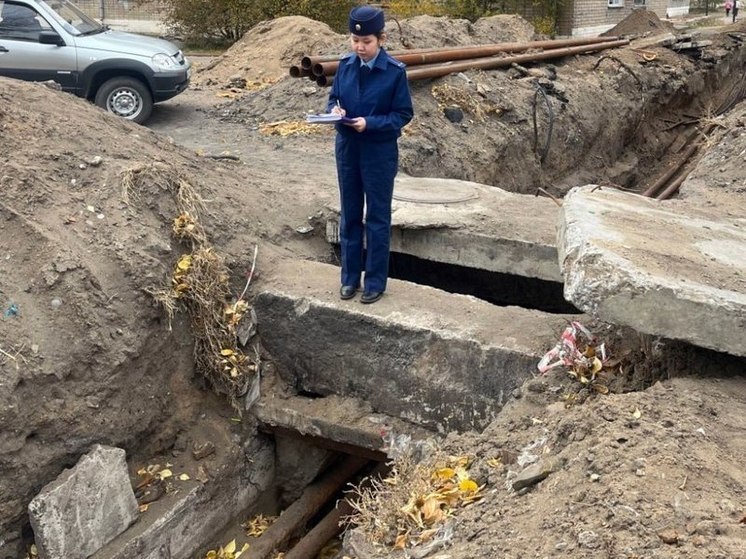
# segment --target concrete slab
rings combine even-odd
[[[676,200],[662,202],[623,192],[586,186],[572,190],[565,198],[559,228],[559,254],[565,278],[564,296],[580,308],[607,322],[629,326],[641,332],[690,342],[696,345],[746,357],[746,214],[746,210],[727,216],[718,208]]]
[[[421,178],[398,175],[395,184],[392,221],[391,250],[432,261],[559,282],[563,280],[557,262],[555,222],[560,208],[548,198],[511,193],[495,187],[455,179]],[[339,242],[339,206],[330,208],[334,214],[327,224],[327,240],[335,244]]]
[[[283,398],[263,397],[253,409],[261,428],[281,435],[290,436],[294,433],[304,436],[319,446],[367,457],[376,460],[385,460],[388,443],[391,436],[407,435],[413,440],[424,440],[432,437],[432,432],[397,418],[374,412],[369,403],[359,399],[331,395],[321,398],[309,398],[298,396]]]
[[[273,268],[255,302],[261,340],[277,362],[284,380],[297,389],[324,395],[352,396],[369,402],[375,411],[398,417],[427,428],[440,431],[482,429],[494,418],[513,390],[527,377],[535,372],[537,361],[554,344],[569,318],[515,307],[496,307],[472,297],[452,294],[402,281],[391,280],[386,295],[374,305],[362,305],[358,300],[342,301],[338,297],[339,269],[332,266],[313,262],[285,261]]]
[[[138,518],[138,505],[129,479],[124,449],[94,445],[90,452],[82,456],[74,467],[63,471],[56,480],[46,485],[28,506],[29,516],[39,554],[42,559],[85,559],[123,532]]]

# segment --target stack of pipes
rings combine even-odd
[[[595,37],[570,39],[488,44],[475,46],[447,47],[428,49],[415,49],[389,52],[393,57],[407,65],[407,75],[409,80],[433,78],[473,69],[494,69],[511,65],[587,53],[627,45],[630,41],[616,37]],[[323,87],[331,85],[339,63],[339,55],[304,56],[299,65],[292,66],[289,71],[291,77],[306,77]]]

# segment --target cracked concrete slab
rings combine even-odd
[[[375,305],[363,305],[356,299],[345,301],[339,300],[339,269],[329,265],[305,261],[286,261],[276,265],[255,302],[261,340],[280,366],[280,373],[284,380],[297,389],[322,395],[336,394],[364,399],[378,412],[405,419],[420,426],[439,431],[482,429],[492,420],[517,386],[535,371],[538,359],[553,346],[569,317],[512,307],[498,307],[469,296],[449,294],[443,291],[402,281],[391,280],[386,295]]]
[[[495,187],[454,179],[412,177],[400,174],[396,177],[392,210],[392,229],[391,250],[432,261],[559,282],[563,280],[557,262],[555,226],[559,207],[548,198],[511,193]],[[334,214],[327,224],[327,240],[335,244],[339,242],[339,205],[331,208]]]
[[[686,341],[699,346],[746,357],[746,212],[746,202],[740,202],[744,212],[725,214],[716,206],[688,203],[682,200],[660,201],[614,190],[586,186],[572,190],[565,198],[560,219],[558,245],[560,261],[565,277],[564,296],[581,309],[607,322],[629,326],[641,332]]]

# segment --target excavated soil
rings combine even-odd
[[[182,206],[184,191],[205,200],[199,215],[211,243],[226,259],[235,295],[243,288],[256,244],[260,250],[250,294],[262,288],[263,275],[278,258],[334,259],[321,231],[324,207],[336,198],[332,131],[324,127],[305,128],[297,123],[306,112],[322,110],[327,92],[308,81],[284,78],[285,65],[311,47],[331,51],[343,45],[320,24],[291,18],[261,24],[215,66],[199,74],[200,86],[155,109],[149,129],[117,120],[83,101],[40,85],[0,79],[0,311],[0,556],[8,558],[29,535],[25,507],[39,489],[99,442],[125,448],[134,468],[193,433],[221,431],[232,411],[224,398],[210,396],[193,371],[192,343],[185,314],[177,314],[171,327],[151,294],[169,284],[174,264],[188,248],[172,237],[172,222]],[[432,555],[457,559],[489,557],[679,557],[737,559],[743,557],[746,504],[743,433],[746,404],[742,362],[679,348],[678,359],[657,360],[654,343],[641,358],[664,380],[648,389],[572,401],[568,408],[562,396],[569,380],[559,373],[529,382],[484,435],[448,435],[447,451],[472,455],[487,497],[458,514],[447,547]],[[638,188],[693,128],[687,122],[705,113],[710,118],[739,99],[744,63],[740,26],[707,37],[714,43],[696,56],[653,45],[654,61],[631,49],[577,57],[520,70],[467,73],[412,85],[417,117],[402,139],[402,169],[416,175],[464,178],[532,194],[542,185],[559,195],[578,182],[605,182]],[[444,45],[529,39],[528,28],[516,18],[490,19],[473,25],[434,18],[418,18],[400,23],[410,46],[437,46],[426,39],[441,37]],[[720,138],[743,136],[743,105],[737,118],[719,119],[711,140],[719,156],[707,164],[724,190],[742,191],[742,147],[729,155]],[[538,440],[541,455],[553,464],[548,479],[526,492],[507,491],[515,464],[490,460],[505,450],[517,453]],[[547,93],[554,120],[548,155],[543,163],[534,146],[532,110],[537,84]],[[236,99],[224,104],[225,81],[239,72],[248,82],[279,81],[257,90],[238,90]],[[542,96],[538,98],[538,145],[544,145],[550,117]],[[446,119],[446,106],[464,112],[461,123]],[[136,189],[126,188],[125,177],[143,176]],[[225,151],[239,160],[220,160]],[[402,41],[392,28],[392,45]]]

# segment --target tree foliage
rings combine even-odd
[[[347,16],[351,8],[364,2],[360,0],[160,0],[165,10],[167,23],[189,38],[221,38],[228,41],[235,41],[241,38],[246,31],[261,21],[289,15],[301,15],[326,23],[339,32],[346,32]],[[474,21],[481,17],[501,13],[525,13],[527,7],[531,7],[531,16],[536,22],[541,21],[543,26],[550,27],[556,20],[559,8],[565,0],[390,0],[386,3],[388,12],[395,17],[404,18],[419,15],[446,16]]]
[[[337,31],[345,31],[348,12],[357,2],[353,0],[161,0],[164,7],[167,23],[189,38],[202,38],[217,37],[230,41],[235,41],[241,38],[246,31],[261,21],[289,15],[299,15],[308,17],[328,24]]]

